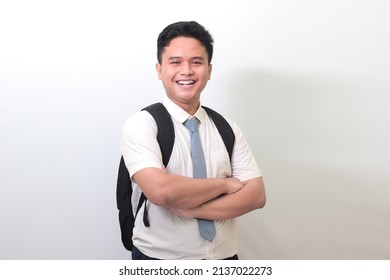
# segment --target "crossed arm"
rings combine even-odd
[[[171,209],[175,214],[190,218],[200,218],[212,220],[221,220],[233,218],[240,216],[256,209],[263,208],[265,205],[266,199],[262,177],[259,177],[243,182],[244,187],[236,192],[220,196],[194,208],[186,209]]]
[[[228,178],[224,179],[218,178],[198,179],[166,173],[164,170],[156,168],[146,168],[139,171],[133,175],[133,179],[140,187],[151,202],[157,205],[169,208],[176,214],[190,218],[201,218],[213,220],[222,220],[237,217],[258,208],[262,208],[265,204],[265,194],[263,181],[261,177],[242,182],[234,178]]]

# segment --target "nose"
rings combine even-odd
[[[184,63],[182,64],[181,75],[185,76],[189,76],[194,74],[194,72],[192,68],[192,64],[190,63]]]

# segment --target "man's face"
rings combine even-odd
[[[177,37],[171,41],[162,54],[161,64],[158,63],[156,66],[158,77],[162,82],[168,97],[175,103],[184,109],[188,108],[192,108],[199,105],[200,94],[205,87],[211,75],[212,65],[208,63],[208,56],[205,48],[198,39],[183,37]]]

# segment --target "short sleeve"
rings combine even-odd
[[[129,117],[126,121],[123,127],[121,148],[123,157],[127,168],[131,176],[142,169],[151,167],[162,168],[162,157],[160,148],[157,139],[157,126],[152,116],[147,111],[141,111]]]

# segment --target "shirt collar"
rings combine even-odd
[[[184,123],[187,119],[191,117],[196,117],[202,123],[206,122],[205,121],[206,113],[204,109],[200,106],[194,115],[194,116],[189,115],[187,112],[177,105],[165,95],[162,102],[172,117],[173,118],[181,123]]]

